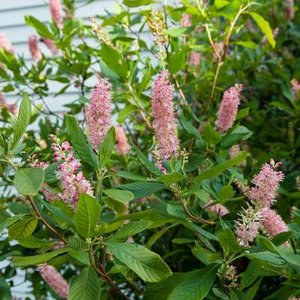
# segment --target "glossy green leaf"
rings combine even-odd
[[[153,182],[136,182],[134,183],[126,184],[118,186],[120,189],[123,189],[131,191],[134,195],[134,199],[140,199],[144,197],[149,196],[165,188],[164,184]]]
[[[26,24],[34,28],[40,36],[53,40],[53,36],[52,34],[47,27],[47,26],[34,17],[27,15],[29,16],[25,16],[25,20]]]
[[[224,256],[226,257],[229,255],[235,254],[241,251],[241,248],[238,243],[235,234],[228,228],[218,232],[216,235],[222,248],[223,248]]]
[[[124,203],[126,203],[134,199],[134,195],[132,192],[124,190],[116,189],[106,189],[102,191],[105,194],[109,197],[117,201]]]
[[[99,166],[100,168],[104,168],[107,164],[113,152],[115,145],[116,141],[115,140],[115,131],[114,127],[111,127],[107,133],[105,137],[100,146],[99,153]]]
[[[162,175],[158,180],[159,181],[169,185],[170,184],[172,184],[181,181],[185,179],[185,177],[184,175],[177,172],[172,172],[174,173]]]
[[[12,239],[17,240],[25,238],[31,235],[36,228],[38,221],[35,217],[27,215],[23,217],[23,218],[12,225],[10,226],[8,231],[9,233],[9,237]]]

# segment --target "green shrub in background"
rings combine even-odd
[[[178,5],[147,0],[126,0],[115,5],[115,13],[100,17],[91,12],[91,20],[84,22],[76,17],[76,0],[50,0],[52,21],[46,24],[31,16],[25,16],[26,23],[37,31],[29,39],[29,49],[35,62],[30,64],[15,53],[6,37],[0,34],[1,119],[0,144],[1,200],[0,227],[3,232],[0,243],[1,260],[11,260],[10,264],[1,270],[0,287],[1,299],[12,299],[10,288],[17,269],[22,268],[36,299],[104,299],[197,300],[202,299],[295,299],[300,293],[299,218],[300,177],[299,86],[299,7],[291,1],[270,1],[252,2],[244,0],[225,1],[183,0]],[[53,81],[63,86],[56,95],[62,95],[71,87],[78,87],[78,98],[65,106],[66,114],[55,113],[47,103]],[[16,92],[20,104],[6,104],[5,94]],[[39,49],[40,43],[46,43],[53,55],[46,57]]]

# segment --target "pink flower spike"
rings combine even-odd
[[[187,15],[186,13],[182,15],[181,22],[181,26],[184,27],[188,27],[192,26],[192,16],[188,14]]]
[[[158,152],[161,160],[164,161],[169,159],[173,154],[176,158],[178,156],[179,148],[179,141],[177,137],[176,131],[174,111],[173,104],[173,87],[169,80],[169,72],[164,69],[157,77],[154,82],[153,89],[152,100],[151,102],[154,121],[153,119],[153,126],[155,133],[156,138],[158,145]]]
[[[98,77],[98,81],[94,88],[91,98],[90,104],[85,113],[88,130],[88,135],[89,139],[95,150],[98,150],[100,145],[105,137],[109,129],[111,122],[111,102],[110,83],[105,79]]]
[[[279,187],[279,183],[284,179],[284,174],[280,171],[276,171],[274,167],[269,164],[264,164],[259,173],[253,177],[252,182],[255,186],[250,189],[249,196],[252,201],[257,203],[264,207],[268,208],[276,201],[275,199],[277,195],[277,191]]]
[[[207,209],[208,211],[212,212],[221,217],[229,213],[229,211],[224,205],[220,204],[214,204],[216,205],[208,206]]]
[[[59,51],[55,44],[51,39],[47,39],[42,37],[41,40],[48,48],[52,53],[54,55],[58,54]]]
[[[121,155],[127,155],[129,149],[128,146],[127,138],[123,127],[121,126],[117,126],[115,127],[116,133],[116,143],[117,152]]]
[[[297,100],[298,100],[300,89],[300,85],[299,81],[295,80],[297,79],[292,79],[294,80],[291,80],[291,84],[294,95],[294,96],[296,99]]]
[[[189,59],[189,63],[195,67],[199,67],[200,64],[201,54],[197,52],[193,51],[190,54]]]
[[[275,211],[269,208],[264,210],[263,209],[262,215],[261,222],[269,238],[273,238],[274,237],[280,233],[288,231],[288,227],[279,214]]]
[[[4,34],[0,33],[0,50],[1,48],[3,49],[9,53],[13,53],[14,52],[13,49],[11,42],[9,40]]]
[[[294,19],[295,15],[294,2],[294,0],[285,0],[285,7],[286,5],[285,11],[285,15],[286,19],[290,21]]]
[[[69,286],[67,282],[57,270],[52,266],[47,264],[40,264],[37,269],[39,272],[44,281],[50,286],[57,295],[63,299],[67,299],[69,292]]]
[[[62,14],[62,7],[61,0],[49,0],[50,10],[52,18],[52,20],[56,23],[59,28],[62,28],[63,19]]]
[[[235,85],[224,92],[223,98],[221,102],[219,110],[217,114],[217,119],[215,123],[217,129],[220,133],[224,133],[233,126],[234,121],[235,121],[238,110],[238,105],[239,107],[241,93],[243,89],[243,85],[241,84],[235,84]]]
[[[36,35],[30,35],[28,40],[28,44],[31,55],[33,59],[37,62],[41,61],[42,59],[42,54],[39,48],[38,43],[38,39]]]

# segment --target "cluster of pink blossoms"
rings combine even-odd
[[[59,51],[54,42],[50,39],[49,39],[42,37],[41,40],[48,48],[51,52],[54,55],[58,54]]]
[[[124,129],[122,126],[117,126],[115,127],[116,133],[116,143],[117,152],[121,155],[127,155],[127,154],[129,150],[127,139]]]
[[[53,266],[46,264],[42,264],[37,267],[40,274],[43,279],[53,290],[59,297],[63,299],[67,299],[68,298],[69,290],[69,286],[67,282],[62,276]]]
[[[192,16],[189,14],[183,14],[181,21],[181,26],[185,27],[189,27],[192,26]]]
[[[189,63],[195,67],[199,67],[201,58],[201,54],[198,52],[192,51],[190,54],[189,59]]]
[[[61,146],[55,142],[52,144],[52,148],[54,151],[54,161],[63,161],[59,166],[57,173],[62,183],[63,191],[59,194],[59,198],[70,205],[72,207],[76,207],[79,197],[81,193],[86,193],[92,195],[92,189],[90,183],[86,179],[83,174],[79,169],[81,165],[80,163],[74,156],[71,145],[67,142],[63,142]]]
[[[5,107],[6,107],[8,111],[12,113],[13,115],[17,115],[18,113],[18,106],[15,104],[8,104],[5,99],[4,95],[0,92],[0,108]]]
[[[176,132],[175,120],[173,104],[173,87],[169,80],[169,71],[163,70],[157,77],[154,82],[153,88],[152,101],[153,123],[153,127],[155,131],[155,134],[158,145],[158,150],[160,158],[163,161],[167,160],[173,155],[178,156],[179,147],[179,143]]]
[[[41,61],[43,56],[41,50],[39,49],[38,42],[38,37],[35,35],[30,35],[28,40],[28,44],[31,55],[33,59],[37,62]]]
[[[300,84],[298,80],[294,79],[292,81],[291,79],[291,84],[294,95],[294,96],[296,99],[297,100],[298,100],[300,89]]]
[[[219,216],[221,217],[229,213],[229,210],[223,205],[218,203],[207,207],[207,210],[214,213]]]
[[[282,232],[288,231],[288,227],[282,219],[271,207],[275,202],[280,182],[283,180],[284,176],[282,172],[276,171],[276,167],[281,164],[276,164],[271,160],[270,164],[265,164],[259,173],[253,177],[252,182],[255,186],[251,188],[247,194],[253,205],[248,207],[241,216],[241,219],[236,222],[236,234],[241,245],[248,246],[255,238],[261,228],[264,229],[267,234],[271,238]]]
[[[98,150],[101,143],[105,137],[110,126],[111,122],[111,104],[110,83],[105,79],[98,77],[98,81],[94,88],[91,98],[90,104],[85,113],[86,121],[88,129],[88,133],[89,139],[95,150]]]
[[[0,50],[1,48],[10,53],[14,53],[12,45],[10,41],[4,34],[0,33]]]
[[[223,98],[221,102],[220,107],[217,114],[217,119],[215,124],[217,129],[220,133],[224,133],[233,126],[234,121],[235,121],[238,110],[238,105],[239,107],[241,93],[243,89],[243,85],[241,84],[235,84],[235,85],[224,92]]]
[[[288,20],[290,21],[294,19],[295,15],[294,0],[285,0],[285,7],[286,5],[285,11],[285,15],[287,19]]]
[[[56,23],[59,28],[62,28],[63,19],[62,12],[62,7],[61,0],[50,0],[49,2],[50,6],[50,10],[52,18],[52,20]]]

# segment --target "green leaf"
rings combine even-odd
[[[157,282],[169,277],[172,273],[170,269],[160,257],[159,255],[138,244],[132,244],[113,242],[106,242],[108,249],[112,252],[114,256],[132,270],[143,280],[147,282]]]
[[[236,237],[232,231],[228,228],[225,229],[217,233],[216,235],[222,248],[223,248],[225,258],[226,257],[229,255],[234,254],[240,252],[241,248],[238,243]]]
[[[214,3],[214,4],[217,9],[220,9],[225,6],[229,4],[230,4],[230,2],[225,0],[215,0]]]
[[[252,41],[238,41],[234,42],[234,44],[239,45],[246,48],[252,49],[256,49],[258,46],[257,44]]]
[[[100,281],[98,278],[96,271],[93,268],[89,267],[91,268],[87,268],[80,272],[80,275],[76,278],[71,286],[69,294],[68,300],[100,300],[101,296],[101,288]]]
[[[35,217],[30,216],[26,215],[24,218],[18,221],[12,225],[10,226],[8,231],[9,233],[9,237],[12,239],[17,240],[25,238],[31,235],[35,229],[37,225],[38,221]]]
[[[272,240],[272,242],[273,244],[278,246],[281,245],[287,241],[293,236],[293,232],[289,231],[287,232],[282,232],[275,236]]]
[[[148,159],[134,143],[132,143],[132,145],[137,154],[137,156],[141,163],[152,173],[157,176],[161,176],[162,173],[161,172],[153,163],[148,160]]]
[[[91,196],[87,194],[81,194],[79,200],[76,211],[75,212],[75,226],[77,231],[80,235],[84,237],[88,237],[92,236],[93,233],[98,220],[100,216],[101,209],[100,205],[96,200],[96,199]]]
[[[58,181],[58,179],[56,173],[57,170],[59,165],[60,165],[60,162],[55,162],[53,163],[52,163],[44,170],[45,180],[46,183],[54,183]]]
[[[111,156],[115,146],[116,141],[115,138],[115,131],[114,127],[111,127],[108,131],[103,141],[100,146],[99,153],[99,166],[100,168],[104,168],[107,164]]]
[[[265,250],[267,250],[275,254],[280,255],[280,253],[279,251],[273,243],[267,238],[262,236],[259,236],[256,238],[257,240],[260,245]]]
[[[158,180],[159,181],[169,185],[170,184],[172,184],[181,181],[185,179],[185,177],[184,175],[177,172],[172,172],[174,173],[162,175]]]
[[[76,117],[70,116],[72,115],[67,115],[66,118],[66,125],[69,138],[74,149],[79,158],[84,162],[88,164],[94,168],[98,168],[98,163],[96,154],[93,151],[89,143],[88,144],[83,133],[80,129],[75,118]]]
[[[276,43],[273,36],[272,30],[268,22],[260,15],[254,12],[251,12],[249,13],[254,20],[257,24],[260,29],[266,36],[269,42],[274,49],[276,45]]]
[[[32,235],[31,235],[21,239],[18,239],[19,244],[23,246],[24,247],[31,249],[45,248],[49,248],[55,245],[57,241],[53,240],[45,240],[39,239]]]
[[[118,188],[131,191],[134,195],[134,199],[140,199],[151,195],[165,188],[164,184],[153,182],[136,182],[134,183],[126,184],[118,186]]]
[[[200,300],[205,298],[208,294],[212,286],[219,268],[219,265],[213,264],[202,269],[187,273],[183,280],[174,288],[167,299],[168,300],[177,300],[181,299],[188,300]]]
[[[125,5],[129,7],[137,7],[145,5],[148,5],[152,3],[152,0],[124,0],[123,3]]]
[[[185,55],[184,51],[180,50],[178,50],[170,55],[169,60],[169,69],[171,73],[171,74],[175,74],[181,70],[183,69],[185,62]]]
[[[216,131],[214,127],[209,124],[207,124],[203,129],[203,134],[204,138],[209,144],[214,145],[215,145],[221,141],[221,135]]]
[[[220,191],[218,195],[218,202],[225,202],[227,200],[232,198],[234,194],[234,191],[231,185],[225,185],[227,186],[223,186]]]
[[[0,279],[0,290],[1,300],[11,300],[12,298],[12,296],[10,290],[10,285],[6,282],[4,277],[1,276]]]
[[[221,143],[221,147],[224,148],[229,148],[234,145],[239,143],[239,142],[247,139],[254,133],[247,128],[243,126],[237,126],[232,132],[226,135],[223,139]]]
[[[39,191],[44,181],[44,173],[43,169],[39,168],[21,168],[23,169],[18,169],[15,174],[14,180],[14,184],[18,192],[19,193],[25,195],[36,195]]]
[[[178,28],[173,28],[165,30],[164,31],[163,33],[168,35],[172,37],[179,37],[184,35],[188,33],[189,28],[185,27],[176,27]]]
[[[47,27],[47,26],[34,17],[32,16],[25,16],[25,20],[26,24],[34,28],[40,36],[53,40],[53,36],[52,34]]]
[[[20,105],[18,117],[16,122],[13,128],[14,135],[11,147],[12,149],[16,147],[18,144],[26,129],[30,122],[31,112],[31,104],[27,93],[25,93],[22,100]]]
[[[134,194],[130,191],[115,189],[106,189],[102,191],[109,197],[117,201],[124,203],[126,203],[134,199]]]
[[[124,123],[128,116],[139,108],[135,107],[137,106],[131,105],[127,105],[118,113],[118,117],[117,119],[118,123]]]
[[[152,221],[142,220],[140,221],[134,221],[127,224],[118,231],[110,238],[109,237],[110,242],[112,240],[127,239],[127,238],[135,235],[149,228],[152,224]]]
[[[201,181],[206,179],[210,179],[218,176],[226,170],[231,167],[235,165],[237,165],[244,161],[248,155],[248,153],[246,152],[240,152],[238,155],[231,159],[221,163],[220,164],[209,169],[205,171],[201,174],[196,177],[195,180],[197,181]]]
[[[85,265],[89,265],[90,264],[89,255],[87,251],[80,250],[76,249],[70,249],[68,253],[69,253],[70,257],[71,256],[80,262]]]
[[[248,116],[249,114],[249,109],[250,111],[249,107],[245,108],[244,108],[238,111],[236,118],[238,120],[242,119]]]
[[[13,265],[16,267],[21,267],[34,266],[43,263],[47,262],[57,256],[64,253],[68,252],[69,249],[67,248],[63,248],[54,251],[42,254],[31,256],[15,256],[13,259]]]

